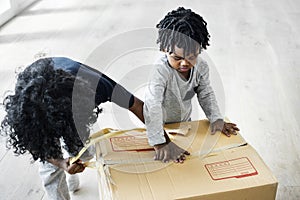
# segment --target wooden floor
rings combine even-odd
[[[215,0],[191,0],[187,1],[167,0],[142,0],[134,2],[129,0],[69,0],[65,1],[53,0],[41,0],[0,28],[0,99],[5,91],[13,88],[15,73],[21,67],[32,62],[35,58],[44,54],[51,56],[66,56],[97,67],[117,80],[121,81],[130,90],[143,99],[143,88],[146,83],[147,67],[156,51],[153,29],[158,21],[170,10],[182,6],[189,7],[202,15],[208,23],[208,27],[211,34],[211,45],[207,52],[216,73],[212,77],[222,107],[226,115],[240,127],[242,136],[257,150],[279,181],[277,200],[300,200],[300,108],[299,104],[300,90],[300,37],[300,1],[294,0],[230,0],[221,1]],[[37,171],[37,164],[30,164],[29,157],[14,157],[12,152],[5,149],[5,139],[0,136],[0,200],[33,200],[46,199]],[[75,199],[98,199],[96,172],[89,169],[81,175],[82,190],[71,196]],[[125,129],[124,125],[113,117],[116,108],[110,109],[111,105],[105,105],[104,116],[100,117],[98,127],[120,126]],[[140,125],[133,116],[130,125]],[[138,36],[150,35],[145,42]],[[4,111],[1,107],[1,119]]]

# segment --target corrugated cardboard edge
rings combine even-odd
[[[223,200],[239,200],[244,199],[243,196],[245,196],[249,197],[250,194],[250,199],[248,200],[275,200],[278,183],[272,183],[274,184],[263,185],[255,187],[242,189],[238,190],[233,190],[211,194],[201,196],[201,199],[210,200],[222,199]],[[184,198],[176,198],[176,200],[199,200],[199,197],[186,197]],[[263,190],[259,189],[263,188]],[[263,194],[264,196],[260,195]]]

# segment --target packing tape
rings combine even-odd
[[[91,135],[86,142],[85,145],[76,156],[71,158],[70,160],[70,164],[72,164],[76,162],[90,146],[91,146],[103,139],[109,138],[114,136],[122,134],[128,132],[132,131],[143,132],[147,130],[143,128],[138,128],[127,130],[120,130],[109,128],[105,128]]]
[[[130,160],[115,161],[105,160],[100,158],[100,160],[94,161],[88,161],[84,162],[85,167],[92,168],[98,170],[99,176],[99,180],[102,187],[99,187],[101,196],[100,199],[104,200],[109,199],[113,199],[113,189],[116,185],[110,174],[110,166],[121,166],[125,164],[141,164],[155,162],[159,162],[161,161],[156,161],[151,158],[140,158],[137,160],[130,159]],[[86,141],[85,145],[78,154],[74,157],[69,160],[71,164],[77,161],[89,147],[102,140],[103,139],[107,139],[119,135],[132,131],[143,132],[147,130],[143,128],[138,128],[127,130],[120,130],[109,128],[105,128],[91,135],[87,141]],[[201,150],[193,153],[185,159],[189,160],[197,158],[200,159],[205,159],[203,158],[217,155],[224,150],[240,146],[240,144],[231,144],[231,145],[215,149],[215,143],[214,141],[212,147],[205,151]],[[175,133],[183,131],[179,129],[172,129],[171,132]],[[173,135],[168,134],[171,140],[175,138]],[[186,132],[188,130],[183,130]],[[183,134],[186,135],[187,133]]]
[[[105,128],[91,135],[86,142],[85,145],[76,156],[71,158],[70,160],[70,164],[72,164],[76,162],[83,154],[90,147],[103,139],[106,139],[132,131],[143,132],[147,130],[143,128],[137,128],[126,130],[121,130],[109,128]],[[205,148],[201,147],[200,151],[195,152],[185,158],[187,159],[191,159],[198,158],[202,159],[213,154],[213,155],[224,150],[236,147],[241,145],[239,144],[232,144],[228,146],[225,146],[221,148],[215,148],[216,143],[217,143],[214,138],[212,142],[207,142],[207,139],[205,139],[206,143],[210,145],[204,145]],[[158,162],[153,160],[153,158],[139,158],[138,160],[134,160],[132,159],[128,160],[114,161],[105,161],[104,158],[101,162],[102,165],[113,165],[132,164],[136,164],[154,162]],[[96,162],[92,161],[87,161],[83,163],[87,167],[97,169]],[[172,133],[177,133],[181,134],[182,130],[180,129],[172,129]],[[168,134],[171,140],[175,137],[174,136],[170,134]],[[217,133],[220,137],[221,132]],[[212,139],[208,140],[209,141]]]

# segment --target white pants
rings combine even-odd
[[[64,170],[48,162],[44,163],[40,162],[39,171],[44,187],[48,196],[49,200],[70,200],[70,196],[67,184],[66,177]]]
[[[66,172],[62,169],[48,162],[44,163],[40,162],[39,167],[39,173],[43,183],[45,189],[48,196],[49,200],[70,200],[70,196],[66,178]],[[90,147],[89,150],[84,153],[81,157],[81,161],[86,161],[92,159],[94,153],[90,152],[94,152],[93,147]],[[62,148],[63,155],[65,158],[69,157],[73,156],[64,149]],[[61,143],[64,147],[64,143],[61,139]],[[73,176],[71,175],[67,174],[69,175],[67,176]]]

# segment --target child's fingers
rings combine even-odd
[[[232,127],[235,129],[233,130],[239,131],[241,130],[237,127]]]
[[[211,133],[213,136],[216,132],[216,130],[215,126],[212,126],[211,129]]]
[[[155,152],[154,160],[160,160],[158,158],[158,154],[156,153]]]
[[[228,123],[226,124],[230,126],[228,127],[232,127],[234,130],[239,131],[239,129],[236,124],[232,123]]]
[[[236,135],[237,135],[237,131],[236,133],[237,130],[233,128],[231,132],[231,134]]]
[[[85,167],[83,163],[75,163],[73,164],[72,164],[68,167],[67,172],[70,174],[74,174],[79,173],[83,171],[84,171]]]
[[[170,159],[168,151],[165,151],[163,154],[163,156],[162,161],[166,163],[166,161],[167,163]]]
[[[223,133],[228,137],[232,136],[231,135],[228,129],[226,128],[227,129],[223,130]]]
[[[75,172],[78,173],[82,172],[83,170],[84,172],[85,166],[82,164],[77,164],[76,169],[75,167]]]
[[[232,126],[238,126],[234,123],[225,123]]]
[[[186,159],[185,155],[183,154],[185,153],[180,153],[182,154],[178,155],[176,159],[174,159],[172,160],[176,163],[183,163]]]
[[[162,150],[157,150],[155,153],[155,160],[162,160],[163,158]]]

